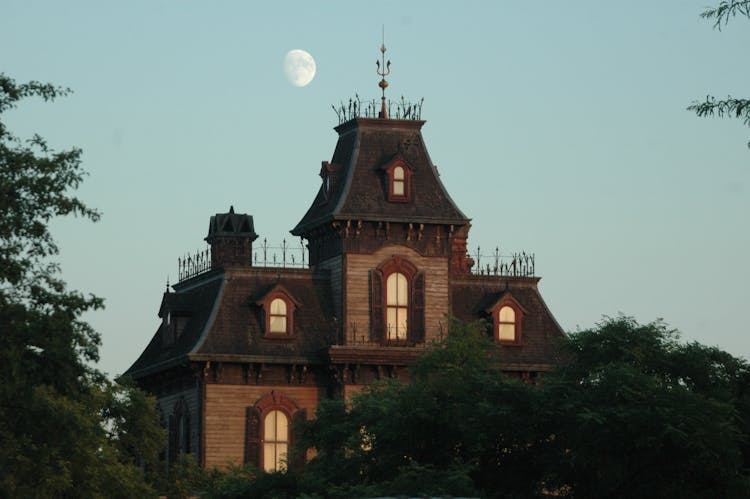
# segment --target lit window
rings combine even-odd
[[[393,169],[393,185],[392,192],[394,196],[405,196],[405,175],[403,167],[398,166]]]
[[[289,431],[288,418],[282,411],[276,410],[272,410],[266,416],[264,420],[263,461],[263,466],[264,470],[269,472],[278,471],[286,469],[286,459],[288,450],[289,438]]]
[[[408,296],[408,281],[404,274],[398,272],[394,272],[388,276],[386,284],[386,304],[387,340],[405,340],[407,336]]]
[[[501,342],[516,342],[516,315],[514,309],[509,306],[504,306],[499,309],[498,326],[498,337]]]
[[[400,203],[409,203],[412,199],[412,191],[411,178],[413,174],[413,169],[408,163],[401,159],[396,159],[387,163],[381,167],[385,174],[384,175],[387,198],[389,202]]]
[[[299,305],[289,293],[280,285],[276,285],[273,289],[259,299],[256,303],[260,308],[260,315],[258,318],[262,320],[264,334],[266,338],[277,340],[287,340],[292,339],[295,333],[294,326],[294,319],[296,307]]]
[[[281,297],[271,300],[269,322],[269,333],[286,334],[287,332],[287,304]]]

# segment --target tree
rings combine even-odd
[[[315,419],[306,423],[302,446],[312,446],[317,453],[300,476],[300,490],[330,497],[418,494],[478,495],[482,497],[543,497],[551,495],[581,498],[747,497],[750,493],[748,444],[750,413],[750,365],[718,349],[694,343],[680,344],[677,333],[659,321],[641,325],[628,316],[603,320],[596,328],[573,333],[561,343],[563,363],[535,386],[504,376],[496,367],[501,352],[491,342],[481,324],[462,326],[454,324],[446,340],[430,349],[413,368],[411,383],[391,381],[371,387],[347,404],[340,400],[321,403]]]
[[[10,497],[139,497],[154,495],[154,491],[144,480],[144,468],[155,465],[165,435],[159,426],[154,401],[130,386],[113,384],[91,366],[98,358],[99,336],[81,317],[84,312],[102,307],[102,299],[68,290],[57,265],[50,259],[59,252],[48,228],[49,221],[56,216],[76,215],[96,221],[100,215],[70,193],[83,179],[79,148],[56,152],[38,134],[24,141],[13,135],[0,119],[0,330],[3,334],[0,364],[5,369],[0,394],[0,495]],[[36,82],[20,84],[0,73],[0,116],[25,98],[38,97],[48,101],[67,94],[69,90]]]
[[[659,321],[643,325],[628,316],[605,320],[596,328],[571,334],[566,346],[573,359],[544,380],[545,402],[552,418],[549,425],[557,449],[548,476],[557,487],[570,487],[575,497],[696,497],[746,497],[750,491],[747,463],[748,376],[750,369],[747,363],[715,348],[693,343],[685,345],[678,341],[678,334]]]
[[[742,119],[745,125],[750,126],[750,99],[736,98],[729,96],[725,99],[717,99],[709,94],[704,101],[694,101],[687,109],[694,112],[700,117],[712,116],[725,117],[731,117]],[[714,20],[714,28],[719,30],[737,15],[750,18],[750,0],[722,0],[717,7],[708,8],[701,14],[701,18]],[[747,146],[750,147],[750,141]]]
[[[497,356],[501,354],[487,336],[485,324],[479,323],[466,326],[453,323],[447,338],[422,356],[412,370],[412,380],[407,383],[391,381],[375,385],[352,400],[350,408],[339,400],[320,404],[315,420],[308,422],[304,444],[316,448],[317,456],[309,462],[305,473],[322,481],[340,497],[383,495],[433,495],[531,497],[540,493],[543,467],[537,466],[549,452],[543,449],[550,446],[548,435],[540,432],[543,413],[542,392],[502,374],[497,368]]]

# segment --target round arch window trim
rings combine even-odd
[[[394,255],[383,262],[376,268],[382,275],[383,288],[382,305],[383,320],[382,324],[385,326],[384,338],[387,343],[394,344],[408,343],[410,323],[414,304],[412,293],[412,286],[414,278],[418,272],[418,268],[408,260],[399,256]],[[389,279],[394,274],[401,274],[406,279],[406,306],[400,308],[406,308],[405,312],[407,320],[406,326],[402,338],[397,337],[393,338],[389,337],[388,324],[388,288],[387,284]]]
[[[491,310],[493,321],[493,340],[501,345],[508,346],[521,346],[523,337],[522,334],[523,330],[522,325],[525,312],[521,306],[511,295],[507,294],[501,298]],[[514,335],[513,339],[501,339],[500,334],[501,326],[510,324],[514,324]],[[511,309],[514,315],[513,322],[501,317],[501,311],[506,307]]]
[[[264,337],[274,339],[289,339],[294,338],[295,334],[294,323],[295,312],[298,305],[296,301],[287,293],[282,289],[276,289],[269,293],[261,300],[257,302],[261,307],[263,312],[262,323]],[[274,301],[281,300],[285,306],[285,320],[281,320],[284,316],[281,314],[274,314]],[[285,323],[285,329],[283,332],[279,331],[274,331],[272,327],[274,322],[279,323]]]

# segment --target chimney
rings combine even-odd
[[[245,214],[236,214],[232,205],[228,213],[214,215],[210,219],[208,234],[205,239],[211,248],[211,268],[234,266],[252,266],[252,243],[258,236],[254,230],[253,216]]]

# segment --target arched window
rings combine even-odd
[[[493,335],[495,341],[504,345],[515,346],[520,346],[522,338],[522,324],[525,313],[524,309],[520,304],[507,290],[492,306],[485,310],[492,315],[493,323]]]
[[[288,334],[287,323],[287,303],[281,298],[276,298],[271,301],[269,315],[269,333],[276,334]]]
[[[405,161],[401,158],[397,158],[387,163],[381,167],[385,174],[387,195],[388,202],[405,203],[411,202],[412,196],[412,190],[411,179],[414,172],[412,167]]]
[[[500,342],[516,342],[516,315],[514,309],[508,305],[500,307],[498,315],[497,335]]]
[[[263,469],[269,472],[278,471],[286,469],[286,464],[289,442],[289,422],[285,413],[279,410],[272,410],[265,415],[263,429]]]
[[[283,286],[277,285],[255,303],[261,307],[261,318],[265,337],[271,339],[285,340],[292,339],[295,333],[294,328],[294,319],[295,311],[299,304],[286,290]]]
[[[392,194],[395,196],[405,196],[405,177],[404,168],[400,166],[396,166],[393,170],[392,189]]]
[[[278,391],[273,391],[259,399],[255,405],[246,408],[245,461],[269,472],[285,470],[289,468],[298,469],[304,464],[306,452],[292,453],[294,442],[299,440],[303,421],[307,419],[306,409],[301,408],[293,401]]]
[[[399,272],[394,272],[389,275],[386,282],[386,318],[387,340],[407,340],[409,302],[408,293],[408,281],[405,275]]]
[[[425,274],[417,269],[411,262],[397,256],[385,260],[378,268],[370,270],[371,284],[371,312],[370,323],[372,340],[381,343],[410,343],[415,344],[424,342],[425,336]]]

